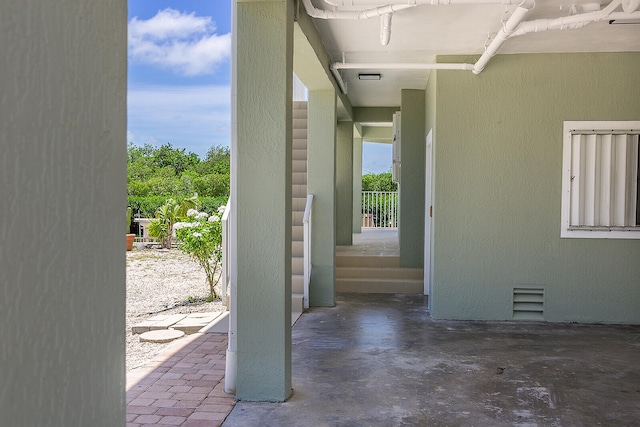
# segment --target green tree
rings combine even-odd
[[[385,173],[377,174],[367,174],[362,176],[362,191],[381,191],[390,192],[397,191],[397,183],[392,181],[392,175],[390,171]]]

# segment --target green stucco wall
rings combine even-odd
[[[232,141],[232,185],[235,204],[232,209],[237,236],[237,374],[236,397],[242,400],[285,401],[291,393],[291,248],[292,116],[293,2],[288,0],[268,2],[237,2],[236,45],[236,122],[237,141]]]
[[[362,155],[363,141],[361,137],[356,137],[353,141],[353,196],[352,233],[361,233],[361,205],[362,183]]]
[[[545,321],[610,322],[640,323],[640,240],[560,239],[562,142],[563,120],[638,120],[640,116],[640,54],[631,54],[590,54],[500,55],[495,57],[480,75],[464,72],[438,71],[436,82],[428,87],[426,118],[437,128],[434,139],[435,173],[434,193],[433,298],[432,314],[434,318],[467,319],[512,319],[512,288],[524,286],[544,287],[545,291]],[[439,57],[438,62],[474,62],[474,57]]]
[[[336,136],[337,141],[336,166],[336,245],[352,245],[353,223],[353,145],[354,141],[353,122],[349,121],[342,121],[337,123]]]
[[[424,248],[424,218],[425,210],[424,206],[425,160],[426,135],[425,128],[425,90],[402,90],[401,97],[401,176],[399,188],[399,224],[398,235],[400,247],[400,266],[419,268],[423,266]]]
[[[336,233],[336,93],[333,89],[327,91],[309,91],[308,130],[308,165],[307,192],[314,195],[312,217],[311,263],[312,267],[309,288],[310,306],[335,306],[335,255]]]
[[[27,1],[1,3],[0,22],[2,68],[0,78],[0,265],[0,426],[125,426],[125,342],[126,285],[125,228],[126,190],[127,2],[123,0],[73,0],[55,2]]]

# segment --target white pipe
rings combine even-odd
[[[463,63],[349,63],[339,62],[331,64],[331,71],[335,70],[346,69],[350,70],[365,69],[384,69],[391,70],[395,69],[406,70],[473,70],[473,64]]]
[[[406,70],[473,70],[474,64],[462,63],[383,63],[351,63],[340,62],[331,64],[330,69],[344,95],[347,94],[347,87],[339,71],[341,69],[353,70],[376,69],[382,69],[393,70],[393,69]]]
[[[622,0],[621,2],[623,9],[625,13],[632,13],[639,9],[640,7],[640,0]]]
[[[523,0],[324,0],[328,5],[335,7],[371,6],[382,3],[397,5],[401,4],[416,5],[453,5],[457,4],[470,5],[519,5]]]
[[[535,0],[523,0],[510,17],[504,24],[502,28],[473,67],[473,73],[477,75],[481,72],[492,57],[496,54],[499,49],[523,20],[530,10],[535,7]]]
[[[381,31],[380,36],[381,43],[384,47],[389,44],[391,33],[391,25],[392,15],[393,14],[389,13],[381,16]]]
[[[302,2],[308,15],[313,18],[324,19],[354,20],[358,20],[381,16],[391,13],[410,8],[415,7],[415,5],[405,4],[389,5],[381,6],[361,11],[335,11],[319,9],[314,7],[310,0],[302,0]]]
[[[612,12],[620,5],[620,0],[614,0],[606,7],[600,11],[586,13],[554,19],[541,19],[523,22],[518,27],[509,37],[518,36],[534,32],[542,32],[552,30],[577,29],[592,23],[612,18],[619,19],[627,19],[636,17],[637,14],[615,13]]]
[[[347,95],[347,87],[345,83],[340,74],[338,69],[331,66],[330,68],[332,73],[334,76],[343,94]]]

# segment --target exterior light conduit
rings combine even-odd
[[[552,30],[577,29],[583,27],[592,23],[610,19],[624,19],[637,18],[640,16],[640,12],[633,13],[613,12],[622,2],[619,0],[614,0],[606,7],[600,11],[586,13],[554,19],[541,19],[530,21],[522,22],[518,28],[509,36],[511,37],[518,36],[534,32],[542,32]]]
[[[523,0],[515,10],[509,19],[504,23],[503,27],[486,49],[482,56],[478,60],[473,68],[473,73],[477,75],[481,72],[492,57],[496,54],[498,50],[511,35],[524,19],[531,9],[535,7],[535,0]]]
[[[503,5],[518,5],[522,3],[522,0],[381,0],[388,5],[409,5],[413,6],[428,5]],[[333,7],[373,6],[382,2],[379,0],[323,0],[329,5]],[[629,1],[636,1],[634,0],[626,0]]]
[[[331,20],[329,19],[342,20],[361,20],[381,16],[409,8],[415,7],[415,5],[409,4],[401,4],[380,6],[365,10],[359,11],[353,11],[325,10],[314,7],[310,0],[302,0],[302,2],[308,15],[313,18]]]
[[[352,63],[339,62],[331,64],[330,69],[334,76],[343,94],[347,94],[347,87],[339,72],[340,69],[353,70],[371,69],[382,70],[391,70],[395,69],[402,70],[455,70],[468,71],[473,69],[474,65],[466,63]]]

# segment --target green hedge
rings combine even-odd
[[[134,215],[144,218],[153,218],[155,215],[155,211],[166,202],[167,197],[163,196],[149,196],[145,197],[135,196],[128,196],[128,206],[132,207]],[[219,197],[198,197],[199,204],[198,209],[211,214],[216,213],[219,206],[225,206],[229,197],[223,196]]]

